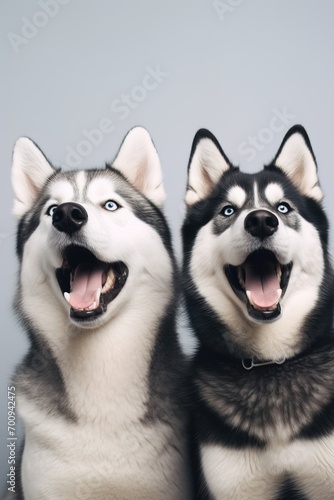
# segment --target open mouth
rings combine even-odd
[[[70,307],[70,316],[77,321],[85,321],[94,319],[105,312],[109,303],[115,299],[122,289],[127,279],[128,273],[128,268],[124,263],[120,262],[109,263],[103,262],[96,258],[92,252],[85,248],[75,245],[71,245],[65,249],[63,256],[63,262],[61,267],[56,270],[56,276],[61,290]]]
[[[274,253],[267,250],[259,250],[250,254],[242,265],[238,266],[229,265],[225,267],[225,272],[231,286],[238,297],[246,303],[248,312],[252,318],[262,322],[272,321],[278,318],[281,312],[280,299],[283,297],[288,285],[292,267],[292,263],[285,265],[281,265],[277,259]]]

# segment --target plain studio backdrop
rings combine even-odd
[[[198,128],[206,127],[215,134],[229,158],[247,172],[255,171],[272,159],[287,129],[295,123],[302,123],[309,134],[318,162],[321,185],[325,193],[325,204],[330,220],[334,217],[333,177],[334,51],[334,3],[323,0],[185,0],[155,1],[151,0],[119,2],[107,0],[6,0],[1,6],[2,103],[1,110],[1,168],[0,172],[1,206],[0,235],[1,263],[1,306],[0,467],[0,489],[4,487],[7,470],[7,387],[15,366],[27,349],[26,338],[11,309],[18,269],[15,253],[15,223],[12,213],[12,192],[10,180],[12,146],[19,136],[26,135],[36,142],[54,164],[68,168],[97,167],[113,159],[126,132],[135,125],[143,125],[151,134],[161,159],[168,197],[166,211],[174,236],[175,247],[180,257],[180,228],[184,212],[183,197],[186,181],[186,169],[193,137]],[[185,346],[190,348],[192,341],[183,318],[180,322],[180,332]]]

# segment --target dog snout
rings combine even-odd
[[[86,223],[88,219],[88,215],[87,212],[83,206],[76,203],[70,202],[68,203],[64,203],[58,206],[55,210],[52,217],[52,224],[57,230],[65,233],[71,235],[75,232],[81,229]]]
[[[255,210],[247,215],[245,219],[244,224],[245,230],[253,236],[258,238],[263,239],[272,235],[277,231],[279,222],[276,215],[266,210]]]

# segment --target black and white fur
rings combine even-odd
[[[243,173],[229,161],[215,137],[206,130],[200,130],[194,138],[188,170],[188,183],[186,195],[187,213],[183,228],[185,297],[190,320],[199,342],[198,349],[193,361],[194,381],[193,432],[200,471],[198,498],[245,500],[328,500],[334,497],[334,397],[333,274],[328,253],[328,223],[321,203],[323,195],[318,182],[316,162],[309,139],[303,127],[295,126],[288,131],[273,162],[256,174]],[[275,299],[268,298],[265,290],[269,283],[280,281],[280,289],[271,290]],[[249,281],[252,290],[245,290]]]
[[[26,427],[21,476],[22,488],[15,498],[29,500],[90,499],[145,500],[190,498],[185,421],[180,390],[185,384],[185,363],[176,337],[175,322],[177,277],[169,230],[161,210],[165,196],[159,159],[149,135],[142,127],[135,127],[126,137],[112,165],[99,169],[64,172],[54,168],[35,144],[29,138],[20,138],[15,145],[13,160],[14,213],[18,219],[17,251],[20,263],[16,310],[28,334],[32,348],[16,371],[15,382],[19,412]],[[84,267],[102,268],[104,289],[96,291],[96,302],[82,308],[70,306],[64,296],[73,303],[73,280],[82,259],[84,282],[90,283]]]

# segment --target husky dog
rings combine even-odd
[[[333,306],[333,276],[327,248],[328,224],[321,202],[323,196],[318,182],[316,162],[309,139],[303,127],[295,126],[288,131],[272,163],[256,174],[243,173],[228,160],[215,137],[205,129],[195,135],[189,164],[186,200],[188,208],[183,228],[184,248],[184,271],[186,302],[192,326],[199,340],[199,346],[193,362],[195,399],[193,420],[201,478],[198,498],[246,500],[328,500],[334,498],[334,338],[332,328]]]
[[[20,262],[19,281],[16,300],[16,310],[28,334],[31,345],[30,351],[17,370],[15,381],[19,410],[25,426],[25,438],[21,471],[22,492],[16,496],[28,500],[103,500],[107,499],[128,500],[186,499],[190,498],[185,428],[180,389],[186,376],[184,359],[178,343],[175,327],[175,288],[177,277],[169,230],[161,209],[165,197],[158,155],[148,133],[142,127],[135,127],[126,137],[113,164],[100,169],[65,172],[55,169],[36,145],[27,138],[20,138],[15,145],[13,160],[14,212],[19,221],[17,243],[17,251]]]

